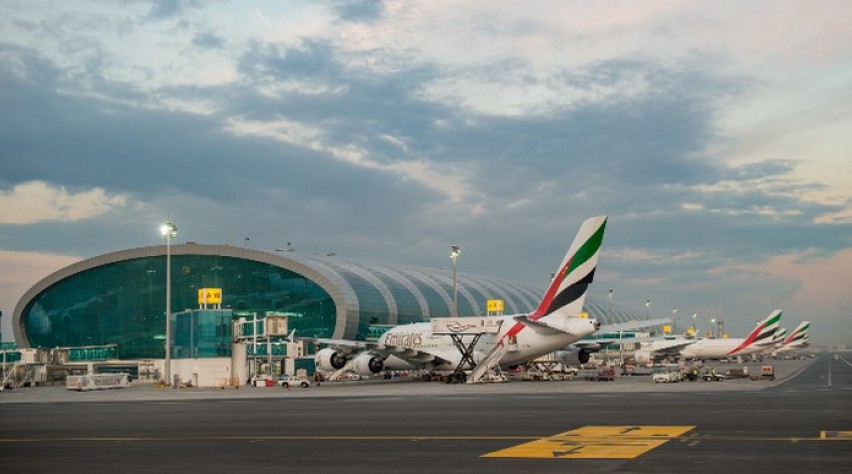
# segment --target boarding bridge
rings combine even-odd
[[[499,334],[503,320],[490,317],[461,317],[457,318],[435,318],[431,320],[433,335],[449,335],[461,355],[461,360],[450,376],[450,381],[475,383],[482,381],[486,374],[495,368],[499,372],[499,361],[506,349],[503,344],[497,344],[478,366],[473,357],[476,345],[482,336],[486,334]],[[471,370],[471,377],[469,381],[465,370]]]
[[[239,380],[258,377],[263,373],[270,377],[274,371],[273,367],[280,366],[282,374],[294,375],[298,367],[297,361],[308,358],[308,340],[295,338],[296,329],[289,330],[289,317],[296,313],[267,311],[260,315],[256,312],[236,312],[232,324],[232,358],[233,376]]]

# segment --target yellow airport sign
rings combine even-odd
[[[694,426],[588,426],[483,455],[482,457],[507,458],[587,459],[630,459],[635,458],[674,439],[695,428]]]
[[[487,302],[487,313],[502,313],[504,310],[504,300],[500,299],[488,299]]]
[[[672,328],[671,325],[664,325],[663,328],[664,333],[670,333],[672,332]]]
[[[222,300],[222,288],[202,288],[198,290],[198,305],[213,304],[221,304]]]

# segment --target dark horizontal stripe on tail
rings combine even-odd
[[[583,278],[566,288],[555,297],[544,314],[549,314],[566,305],[567,305],[581,297],[586,291],[588,286],[592,283],[595,270],[594,267],[591,272]]]

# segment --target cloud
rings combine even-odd
[[[147,18],[153,20],[162,20],[177,17],[184,13],[187,8],[196,5],[196,2],[191,0],[143,0],[143,4],[150,4],[150,9],[146,17]]]
[[[303,207],[364,229],[385,228],[435,232],[433,221],[476,235],[476,229],[493,229],[497,218],[532,228],[568,227],[569,217],[605,213],[625,222],[635,251],[662,249],[686,255],[694,245],[705,251],[719,246],[713,231],[742,236],[740,251],[756,259],[778,250],[761,238],[762,226],[776,220],[810,222],[840,208],[805,202],[793,193],[800,185],[788,179],[794,168],[790,160],[773,160],[732,166],[719,159],[714,121],[722,104],[748,91],[742,78],[716,75],[700,69],[707,63],[689,62],[674,67],[638,59],[605,61],[555,73],[549,81],[554,91],[595,90],[602,88],[611,92],[541,108],[531,106],[521,115],[497,114],[471,107],[463,101],[434,100],[420,93],[441,78],[461,71],[417,61],[391,75],[349,66],[331,42],[310,39],[294,45],[252,42],[238,56],[239,81],[231,84],[160,88],[156,94],[159,104],[141,100],[119,102],[77,95],[58,66],[31,50],[10,50],[18,67],[4,76],[11,96],[29,99],[9,102],[5,140],[11,153],[32,158],[10,162],[8,179],[17,182],[39,178],[85,188],[112,186],[109,192],[149,204],[162,194],[179,193],[227,207],[260,203],[279,209],[299,200]],[[145,92],[131,83],[112,82],[100,92],[118,98],[145,97]],[[202,115],[166,108],[160,103],[213,101],[209,113]],[[383,211],[359,218],[359,209],[379,207]],[[560,216],[565,223],[541,223],[541,216]],[[549,246],[560,248],[561,238],[545,236]],[[38,138],[44,129],[59,131],[48,140]],[[42,93],[61,82],[60,92]],[[642,77],[640,90],[628,85]],[[659,228],[676,229],[660,236]],[[402,237],[388,232],[388,241]]]
[[[380,18],[385,8],[383,0],[332,0],[331,5],[332,9],[337,12],[341,19],[348,21],[372,21]]]
[[[222,47],[226,44],[225,38],[215,33],[207,31],[209,32],[200,32],[195,35],[192,40],[192,45],[207,49],[218,49]]]
[[[123,207],[127,204],[127,196],[117,195],[110,196],[104,189],[99,188],[73,193],[69,193],[64,186],[52,186],[48,183],[41,181],[31,181],[17,185],[10,191],[6,192],[0,191],[0,224],[30,224],[38,222],[54,220],[63,221],[74,221],[87,219],[104,214]]]
[[[432,266],[446,264],[446,243],[459,242],[466,250],[460,265],[467,271],[544,284],[583,218],[592,215],[611,215],[601,268],[622,298],[688,298],[710,313],[762,306],[795,290],[796,281],[752,275],[738,265],[758,266],[809,247],[819,257],[849,249],[851,198],[845,155],[847,106],[835,100],[849,76],[840,15],[811,11],[806,16],[830,20],[826,29],[796,23],[798,4],[782,2],[756,27],[734,8],[654,3],[631,7],[598,4],[592,9],[556,2],[534,10],[519,4],[472,1],[461,7],[440,2],[274,2],[250,6],[202,2],[141,2],[125,5],[80,2],[54,9],[27,3],[0,20],[0,157],[2,202],[23,197],[18,187],[44,183],[38,194],[38,221],[16,215],[0,226],[0,244],[9,249],[85,255],[160,242],[152,229],[167,216],[178,221],[183,239],[214,243],[241,242],[246,235],[257,248],[276,248],[291,240],[301,249]],[[740,34],[747,27],[759,40]],[[780,46],[797,46],[791,55]]]

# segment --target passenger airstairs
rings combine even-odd
[[[27,383],[33,383],[35,380],[35,366],[30,364],[20,363],[16,363],[9,369],[7,369],[5,376],[0,384],[0,391],[3,391],[7,385],[13,388],[18,388],[23,386]],[[24,376],[20,377],[18,375],[22,368]]]
[[[499,363],[503,356],[508,350],[508,346],[502,341],[495,345],[491,352],[473,369],[470,375],[467,379],[467,383],[478,383],[490,381],[505,381],[506,379],[501,370]]]
[[[13,364],[11,370],[6,370],[5,376],[0,383],[0,392],[4,391],[9,381],[14,375],[17,371],[18,364]],[[6,369],[6,367],[3,368]]]
[[[335,381],[339,380],[342,375],[350,371],[354,360],[354,358],[347,360],[345,365],[326,378],[326,380],[331,381]]]

